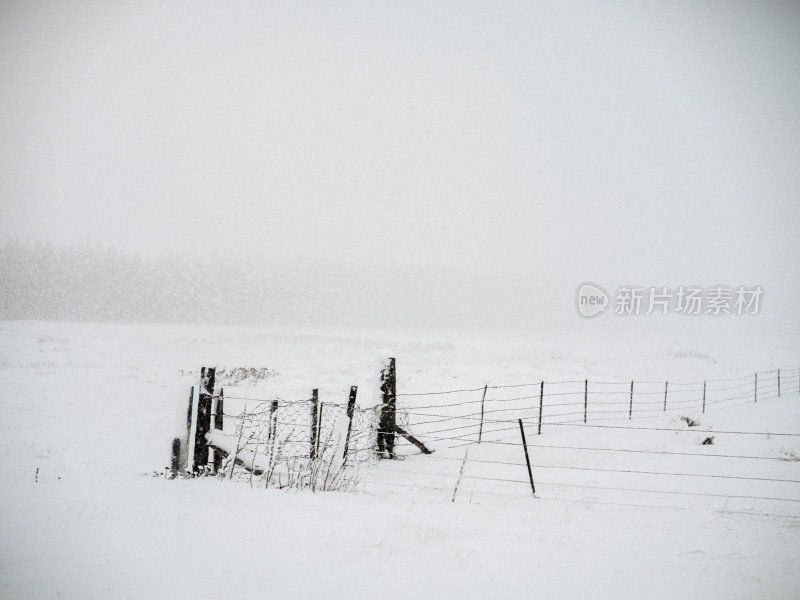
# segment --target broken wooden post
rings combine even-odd
[[[309,458],[313,461],[316,457],[318,426],[318,389],[312,389],[312,397],[310,401],[310,421],[309,428],[310,432],[309,439],[310,444],[309,451]]]
[[[424,454],[431,454],[433,451],[429,449],[419,440],[410,433],[399,426],[395,425],[395,433],[402,436],[421,451]]]
[[[378,457],[394,459],[394,452],[396,425],[396,369],[395,358],[389,358],[387,363],[381,371],[381,381],[382,405],[379,420],[377,438]]]

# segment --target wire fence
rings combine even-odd
[[[437,452],[426,456],[412,454],[410,444],[399,460],[377,461],[377,427],[385,404],[364,408],[309,399],[290,401],[226,396],[225,431],[235,449],[231,456],[245,456],[252,464],[229,465],[228,474],[260,475],[265,485],[313,487],[313,479],[321,472],[324,490],[333,470],[347,489],[378,490],[434,494],[453,502],[485,498],[498,502],[515,501],[535,495],[537,499],[615,506],[683,510],[701,503],[717,506],[722,502],[726,511],[800,520],[800,432],[729,429],[712,430],[698,423],[704,413],[800,394],[800,369],[766,371],[735,378],[687,382],[623,381],[548,381],[396,394],[398,424]],[[664,424],[663,415],[677,417]]]
[[[240,410],[224,413],[226,427],[224,444],[218,436],[214,441],[220,447],[224,446],[229,456],[229,464],[220,472],[223,477],[248,477],[252,483],[254,473],[263,486],[310,488],[339,489],[356,481],[347,475],[348,469],[374,463],[376,457],[375,446],[375,432],[378,408],[359,408],[354,405],[320,402],[315,398],[294,401],[226,396],[226,407],[231,400],[240,404]]]
[[[707,411],[763,402],[779,397],[800,395],[800,370],[775,370],[734,378],[688,382],[619,381],[615,382],[567,381],[543,381],[520,384],[398,394],[405,407],[398,412],[404,423],[439,452],[429,457],[412,457],[405,463],[379,466],[391,476],[368,479],[365,487],[395,487],[442,495],[455,501],[470,501],[483,495],[501,501],[532,495],[535,480],[536,498],[616,506],[641,506],[663,509],[685,509],[699,502],[723,502],[726,511],[800,519],[800,456],[795,450],[800,433],[766,431],[716,430],[700,427],[695,419]],[[648,421],[666,414],[680,417],[681,426],[647,425]],[[541,434],[549,429],[562,432],[557,443],[546,443]],[[520,427],[528,431],[528,442],[523,448]],[[531,475],[525,460],[528,450],[531,455]],[[752,452],[731,451],[741,447],[752,448]],[[575,441],[579,430],[585,443]],[[430,402],[432,396],[445,401],[438,403]]]
[[[522,440],[486,441],[463,448],[463,456],[443,453],[391,465],[380,465],[391,477],[367,481],[365,487],[401,487],[419,492],[439,493],[443,499],[471,502],[484,496],[509,500],[531,497],[535,479],[536,498],[541,499],[618,506],[636,506],[678,510],[690,508],[699,502],[712,503],[724,502],[726,512],[800,519],[800,456],[796,452],[765,446],[750,454],[732,454],[718,449],[720,445],[697,446],[696,436],[707,432],[661,428],[619,427],[633,434],[647,433],[650,438],[639,437],[624,445],[617,436],[612,439],[594,438],[592,444],[563,443],[546,445],[537,438],[524,449]],[[678,435],[692,451],[663,450],[663,438],[653,437],[654,433]],[[713,431],[714,436],[733,438],[744,436],[775,437],[771,432]],[[524,450],[530,452],[532,473],[529,478]],[[783,434],[784,438],[800,439],[800,434]],[[522,421],[529,430],[534,423]],[[608,429],[600,432],[607,437]]]
[[[225,413],[225,417],[234,425],[236,437],[241,436],[243,441],[258,452],[270,444],[279,448],[279,458],[310,458],[332,452],[334,440],[345,422],[349,435],[346,440],[348,445],[347,459],[350,463],[371,461],[374,457],[375,442],[373,433],[379,407],[365,408],[353,407],[352,422],[347,415],[347,405],[328,402],[316,402],[312,399],[287,401],[277,398],[271,400],[226,396],[226,400],[236,400],[242,402],[242,410],[232,413]]]
[[[766,401],[789,393],[800,394],[800,369],[776,370],[735,378],[689,382],[619,381],[546,381],[443,391],[396,394],[404,406],[399,412],[401,420],[420,437],[433,443],[449,441],[457,446],[480,442],[515,429],[517,420],[534,421],[535,435],[552,426],[597,423],[627,419],[631,421],[658,418],[665,414],[703,414],[707,411]],[[448,398],[440,403],[425,401],[432,396]]]

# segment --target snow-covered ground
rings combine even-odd
[[[273,331],[259,328],[0,322],[0,392],[4,416],[0,431],[0,598],[310,598],[800,598],[800,397],[798,344],[766,339],[546,336],[531,338],[499,335]],[[538,495],[532,498],[518,433],[504,424],[486,424],[484,444],[471,446],[455,502],[451,502],[466,448],[446,435],[426,434],[423,413],[454,417],[453,426],[468,425],[480,392],[458,395],[470,408],[455,406],[452,395],[398,397],[410,427],[437,451],[426,457],[403,444],[404,459],[364,468],[355,494],[287,492],[210,479],[168,481],[151,475],[167,466],[177,399],[185,398],[202,365],[266,367],[278,373],[241,392],[252,397],[304,398],[317,387],[322,401],[345,402],[350,385],[358,385],[361,406],[375,403],[377,361],[390,354],[397,358],[399,394],[490,387],[489,402],[507,401],[507,386],[562,381],[619,382],[613,397],[624,403],[626,381],[654,382],[637,394],[633,420],[626,414],[600,421],[601,387],[590,387],[589,424],[548,425],[536,436],[537,387],[523,388],[513,414],[525,419]],[[641,411],[668,379],[677,391],[681,383],[743,379],[727,398],[747,389],[753,372],[762,371],[760,403],[744,398],[711,404],[703,414],[696,397],[665,413]],[[781,398],[775,396],[777,368],[783,373]],[[583,400],[575,389],[563,388],[571,399]],[[690,429],[681,416],[699,422]]]

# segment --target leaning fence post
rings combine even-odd
[[[534,497],[536,493],[534,483],[532,472],[526,441],[524,428],[523,424],[522,419],[518,420],[520,429],[525,456],[529,477],[532,490]]]
[[[343,461],[347,458],[350,438],[355,407],[357,390],[357,386],[351,386],[347,409],[348,427],[343,452]]]
[[[381,388],[383,402],[380,415],[377,440],[378,452],[379,456],[383,456],[384,451],[390,460],[394,458],[394,452],[396,421],[396,367],[395,358],[389,358],[388,363],[381,371]]]
[[[488,383],[484,388],[481,403],[481,415],[480,422],[478,440],[479,445],[482,439],[482,432],[484,420],[484,408],[486,395],[488,387]]]
[[[310,401],[310,435],[309,439],[310,445],[309,452],[309,456],[312,461],[316,458],[318,423],[318,389],[312,389],[312,397]]]
[[[538,434],[536,435],[541,435],[542,424],[543,406],[543,397],[544,383],[545,382],[541,381],[540,390],[540,402],[539,409],[538,430]]]
[[[704,379],[703,388],[702,411],[703,415],[705,413],[706,397],[706,382]]]
[[[630,395],[629,416],[629,420],[633,419],[632,418],[633,393],[634,387],[634,382],[632,379],[630,389]]]
[[[664,402],[664,412],[666,412],[667,408],[667,400],[668,386],[668,382],[669,381],[665,382]]]
[[[459,475],[454,488],[454,491],[451,502],[455,502],[456,496],[462,479],[466,464],[468,455],[469,447],[466,446],[463,460],[460,468]]]

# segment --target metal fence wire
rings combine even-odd
[[[795,518],[800,480],[796,470],[800,461],[793,446],[780,445],[800,437],[796,431],[719,430],[700,425],[705,413],[800,394],[800,369],[776,370],[730,378],[689,382],[633,381],[539,381],[509,385],[488,385],[473,388],[396,394],[402,405],[384,403],[371,407],[355,407],[355,385],[348,403],[320,402],[316,394],[305,400],[261,399],[225,395],[224,426],[217,445],[228,458],[216,475],[223,477],[246,477],[267,487],[353,490],[398,487],[443,494],[453,501],[474,495],[511,496],[529,495],[554,500],[561,498],[582,499],[587,492],[599,497],[598,503],[628,505],[641,502],[639,496],[670,499],[670,505],[651,499],[652,508],[682,508],[694,498],[723,499],[744,512],[756,507],[765,514]],[[377,448],[382,413],[390,409],[397,422],[390,434],[404,443],[397,461],[377,461],[385,455]],[[777,443],[744,451],[729,446],[731,439],[775,439]],[[436,450],[431,462],[414,459],[407,441],[427,455]],[[682,435],[682,446],[664,447],[664,440]],[[545,432],[574,432],[551,441],[541,436]],[[669,423],[660,422],[662,415],[670,415]],[[715,436],[726,443],[715,447]],[[624,429],[624,438],[611,432]],[[579,431],[589,437],[579,442]]]
[[[310,473],[316,469],[347,469],[373,463],[376,457],[376,429],[379,407],[363,408],[353,406],[350,412],[347,405],[317,401],[313,399],[290,401],[279,399],[270,400],[226,397],[226,401],[233,400],[242,402],[242,411],[233,413],[225,413],[225,435],[231,456],[236,456],[240,467],[268,478],[267,485],[272,474]]]

